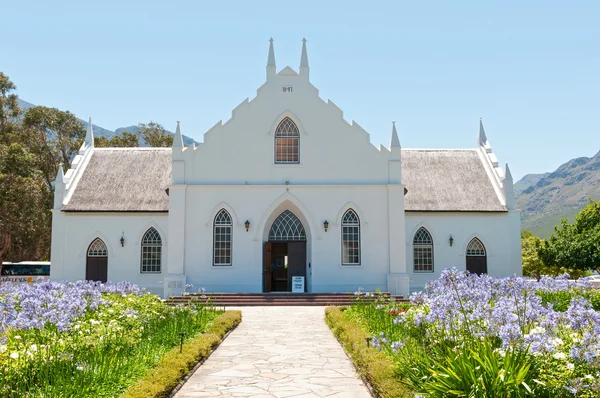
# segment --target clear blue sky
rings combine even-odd
[[[274,37],[278,70],[287,65],[298,68],[302,36],[307,38],[312,81],[324,99],[330,99],[342,109],[347,120],[355,120],[371,134],[371,143],[388,145],[392,120],[396,120],[403,148],[466,148],[475,146],[479,120],[482,116],[488,137],[501,163],[508,162],[516,179],[527,173],[550,171],[571,158],[594,155],[600,148],[600,1],[365,1],[355,2],[307,1],[116,1],[0,1],[3,43],[0,49],[0,69],[16,83],[19,96],[28,102],[69,110],[84,119],[91,115],[95,124],[110,129],[154,120],[173,130],[177,120],[181,120],[183,133],[201,142],[203,133],[220,119],[228,120],[231,110],[247,97],[254,98],[257,88],[264,82],[269,38]]]

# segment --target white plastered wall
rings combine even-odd
[[[168,213],[100,213],[58,212],[54,211],[53,228],[51,279],[57,281],[63,280],[74,281],[85,279],[87,250],[92,241],[97,238],[102,239],[108,248],[108,280],[116,282],[123,281],[129,281],[156,294],[163,295],[163,277],[165,273],[168,250],[168,240],[167,235]],[[161,273],[141,274],[141,241],[144,234],[150,227],[154,227],[160,234],[162,241],[162,264],[163,268]],[[119,241],[124,236],[124,247]]]

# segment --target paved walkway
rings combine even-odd
[[[252,397],[261,398],[271,397],[316,398],[320,397],[343,398],[367,398],[371,396],[361,380],[341,347],[325,323],[324,318],[324,307],[243,307],[242,312],[243,322],[232,332],[202,366],[196,371],[175,396],[177,398],[206,397]]]

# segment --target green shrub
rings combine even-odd
[[[123,394],[121,398],[153,398],[166,397],[191,370],[199,361],[204,360],[221,341],[227,332],[236,327],[241,321],[241,311],[228,311],[215,318],[209,331],[185,343],[181,353],[179,346],[173,349],[161,358],[158,365],[152,369],[136,384],[132,386]]]
[[[378,351],[371,347],[367,346],[367,339],[368,335],[356,324],[348,319],[344,313],[337,307],[328,307],[325,311],[326,321],[334,334],[343,346],[356,365],[360,374],[366,378],[379,396],[385,398],[414,397],[414,393],[400,383],[394,371],[394,365],[390,358],[383,353]]]

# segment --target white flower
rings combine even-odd
[[[566,367],[567,367],[568,370],[573,370],[574,368],[574,364],[572,363],[567,363]]]
[[[566,358],[565,354],[561,352],[558,352],[553,355],[553,357],[556,359],[564,359]]]
[[[0,345],[0,353],[5,353],[8,349],[9,348],[5,345]]]
[[[79,371],[83,371],[83,366],[78,366],[75,368]]]
[[[18,352],[13,352],[10,354],[10,358],[14,359],[18,359],[19,357],[19,356]]]
[[[20,340],[21,338],[21,336],[17,335],[15,336],[14,337],[15,340]]]
[[[554,339],[554,343],[559,346],[564,344],[563,340],[559,338],[555,338],[557,339]]]
[[[590,380],[593,380],[594,378],[592,375],[588,374],[587,374],[583,377]]]
[[[37,352],[38,350],[38,348],[36,344],[32,344],[30,348],[31,351],[33,352]]]

